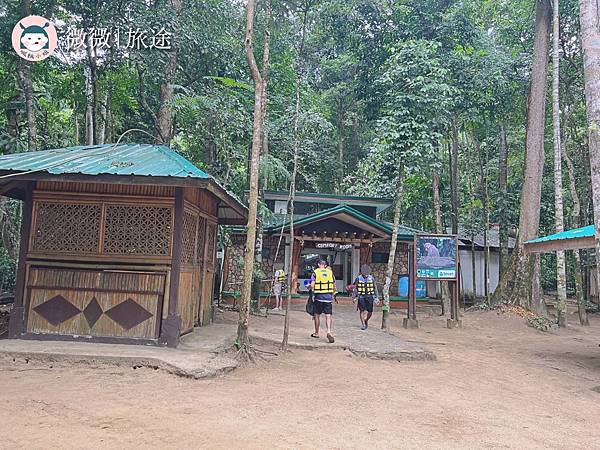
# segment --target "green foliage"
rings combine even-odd
[[[403,224],[433,231],[431,172],[439,173],[443,226],[450,225],[451,210],[449,156],[452,124],[457,128],[459,155],[459,220],[461,231],[477,233],[504,214],[512,227],[517,226],[524,159],[525,115],[534,26],[534,0],[444,0],[320,0],[308,2],[272,0],[273,20],[266,128],[269,152],[261,159],[261,177],[269,188],[287,190],[292,166],[296,88],[300,81],[299,154],[298,190],[394,196],[399,162],[405,164]],[[173,147],[241,197],[248,185],[248,159],[253,109],[253,86],[244,55],[245,4],[230,0],[186,0],[178,17],[168,2],[102,0],[93,2],[62,0],[33,2],[33,12],[55,20],[62,36],[71,27],[161,28],[172,30],[178,61],[170,106],[174,119]],[[107,141],[114,141],[127,130],[137,128],[152,133],[168,53],[154,50],[125,50],[121,48],[97,53],[98,97],[107,100]],[[53,148],[84,143],[85,104],[83,53],[66,53],[32,65],[38,148]],[[576,186],[582,205],[582,224],[591,223],[589,177],[577,0],[565,0],[561,2],[563,49],[561,92],[566,146],[575,166]],[[20,1],[7,0],[0,13],[0,150],[2,154],[26,150],[27,126],[22,89],[17,80],[18,58],[10,46],[10,31],[20,16]],[[549,170],[543,184],[541,233],[553,232],[553,183]],[[506,128],[508,143],[508,193],[499,190],[499,126]],[[265,23],[259,2],[254,33],[256,57],[261,65]],[[553,261],[545,261],[542,276],[546,288],[554,286]],[[569,227],[572,204],[565,172],[565,216]],[[300,32],[306,12],[307,34],[300,54]],[[149,141],[147,136],[132,132],[124,141]],[[548,163],[552,162],[551,133],[547,130]]]
[[[8,256],[4,248],[0,248],[0,294],[8,293],[13,295],[15,291],[16,277],[16,266],[15,262]]]

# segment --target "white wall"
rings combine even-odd
[[[471,294],[473,290],[472,282],[473,278],[472,261],[472,254],[470,250],[460,250],[459,253],[461,272],[461,292]],[[476,251],[475,255],[476,271],[475,269],[476,292],[477,296],[485,296],[485,280],[484,251]],[[490,294],[494,292],[499,282],[499,252],[490,252],[489,283]]]

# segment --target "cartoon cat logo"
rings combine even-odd
[[[30,61],[40,61],[47,58],[53,53],[57,46],[57,34],[54,25],[46,19],[40,16],[29,16],[24,18],[15,25],[12,35],[12,41],[14,50],[23,58]]]

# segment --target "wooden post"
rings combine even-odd
[[[360,263],[361,267],[364,264],[368,264],[369,259],[371,251],[370,252],[371,248],[368,243],[361,242],[360,245]]]
[[[35,182],[27,182],[25,185],[25,193],[23,203],[19,253],[19,257],[17,265],[17,276],[15,292],[15,299],[9,322],[9,337],[14,338],[18,337],[25,332],[25,291],[27,272],[26,261],[28,250],[29,239],[31,231],[33,200],[33,193]]]
[[[417,280],[416,271],[416,242],[413,245],[412,251],[409,250],[409,295],[407,309],[407,317],[403,321],[403,328],[418,328],[419,324],[416,315],[416,284]]]
[[[179,285],[181,266],[181,258],[183,227],[184,205],[184,189],[178,186],[175,191],[175,204],[172,255],[172,262],[170,275],[169,296],[168,313],[167,318],[163,320],[159,340],[160,344],[165,344],[170,347],[176,347],[179,342],[181,327],[181,317],[178,313],[178,307]]]
[[[451,318],[447,320],[447,328],[453,329],[462,327],[462,323],[459,317],[459,304],[460,282],[460,264],[458,260],[458,249],[457,251],[457,270],[456,279],[453,281],[448,283],[451,289]]]
[[[297,292],[299,261],[300,254],[302,249],[302,245],[298,242],[293,246],[292,264],[289,275],[291,278],[291,293],[293,294],[297,293]]]

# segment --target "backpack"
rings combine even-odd
[[[312,289],[309,293],[308,299],[305,308],[307,313],[312,316],[314,315],[314,301]]]

